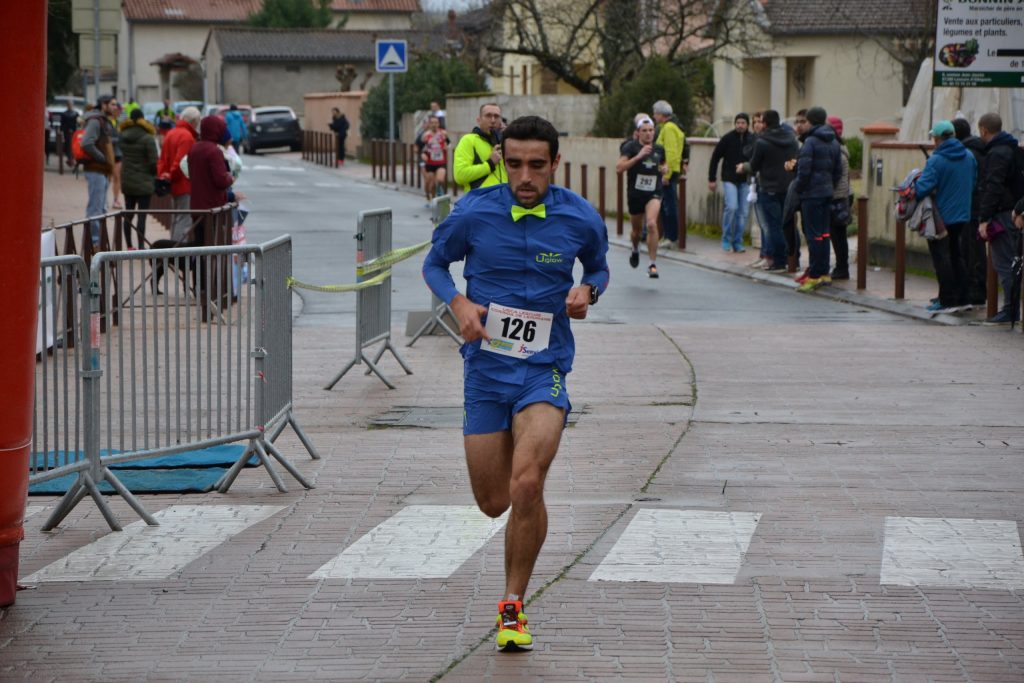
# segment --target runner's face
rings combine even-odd
[[[654,137],[654,127],[650,124],[642,124],[638,130],[638,140],[642,145],[652,144]]]
[[[490,132],[500,128],[501,122],[501,109],[496,106],[490,105],[484,107],[478,118],[478,124],[480,128],[486,132]]]
[[[504,163],[507,171],[508,183],[518,203],[525,208],[531,208],[538,204],[546,194],[550,183],[551,176],[556,172],[560,156],[551,159],[548,142],[541,140],[526,140],[506,139],[504,143]]]
[[[438,119],[434,118],[428,118],[428,129],[432,132],[438,130],[439,124]]]

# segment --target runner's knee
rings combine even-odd
[[[479,509],[488,517],[495,518],[499,517],[507,511],[510,506],[511,502],[508,496],[503,497],[495,496],[476,496]]]
[[[512,506],[528,505],[540,501],[543,495],[543,478],[539,470],[531,468],[513,476],[510,486],[510,495]]]

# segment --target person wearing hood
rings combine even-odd
[[[456,183],[462,185],[465,193],[478,188],[507,182],[507,175],[502,158],[500,142],[502,123],[500,106],[494,103],[488,103],[481,106],[477,121],[477,125],[472,132],[462,137],[457,144],[453,157],[453,177]]]
[[[709,192],[715,192],[719,164],[722,164],[724,207],[722,222],[722,249],[727,252],[744,253],[743,238],[749,215],[749,206],[747,200],[749,188],[746,174],[736,170],[738,166],[747,160],[743,150],[748,144],[751,134],[749,130],[749,115],[742,112],[734,117],[734,129],[720,138],[713,151],[709,166],[708,179]]]
[[[136,107],[120,126],[121,131],[120,142],[122,153],[122,186],[125,198],[125,206],[128,211],[138,210],[142,212],[136,216],[128,214],[123,222],[123,228],[126,248],[132,249],[132,232],[137,231],[138,237],[137,245],[141,248],[145,247],[146,212],[149,208],[155,185],[158,155],[155,139],[155,128],[145,119],[141,108]]]
[[[217,116],[207,116],[202,119],[200,127],[200,139],[188,152],[187,161],[191,186],[190,208],[194,211],[205,210],[221,207],[228,203],[228,190],[234,181],[221,146],[231,140],[224,119]],[[200,244],[221,242],[204,240],[203,226],[199,224],[196,233],[196,242]]]
[[[982,306],[986,303],[987,256],[983,242],[978,237],[978,217],[980,209],[980,183],[976,183],[972,197],[971,221],[962,236],[959,247],[964,261],[966,274],[967,302],[973,306]],[[957,118],[952,121],[956,137],[967,149],[975,159],[980,176],[983,167],[985,143],[978,137],[972,134],[969,122],[965,118]]]
[[[757,202],[764,220],[767,261],[765,269],[775,273],[787,270],[787,243],[783,230],[783,209],[788,188],[795,174],[785,168],[786,161],[798,157],[799,144],[794,134],[782,127],[779,113],[774,110],[765,110],[762,118],[765,128],[758,136],[751,153],[750,162],[744,162],[744,170],[750,175],[758,177],[758,189]]]
[[[180,243],[191,241],[189,234],[192,226],[192,219],[188,211],[190,204],[191,183],[181,170],[181,161],[188,153],[198,137],[198,129],[201,115],[196,107],[188,107],[182,111],[174,126],[164,137],[158,164],[158,174],[160,178],[170,182],[170,192],[172,199],[172,209],[178,213],[174,214],[170,239]]]
[[[835,132],[826,122],[827,114],[824,108],[817,106],[807,109],[806,118],[809,128],[797,160],[796,191],[799,197],[804,234],[808,244],[809,264],[806,278],[797,291],[808,292],[831,283],[830,268],[830,208],[836,185],[840,184],[842,173],[841,154]]]
[[[992,324],[1013,323],[1019,320],[1019,308],[1021,285],[1019,272],[1015,274],[1013,264],[1015,258],[1021,258],[1021,231],[1015,229],[1011,213],[1019,197],[1015,197],[1013,188],[1014,174],[1023,174],[1024,170],[1017,167],[1016,153],[1017,141],[1013,136],[1002,130],[1002,118],[996,113],[987,113],[979,119],[978,124],[980,137],[985,144],[985,159],[979,178],[979,238],[990,242],[993,265],[997,273],[1004,292],[1004,304],[1001,310],[986,322]]]
[[[939,301],[931,304],[927,310],[934,312],[956,312],[967,304],[966,273],[959,247],[962,234],[970,224],[971,216],[972,196],[977,175],[977,162],[955,136],[955,130],[951,121],[943,120],[935,123],[930,133],[936,144],[916,185],[916,196],[919,200],[932,195],[939,218],[945,226],[948,235],[927,241],[939,285]]]

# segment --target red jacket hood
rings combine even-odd
[[[211,115],[203,118],[200,125],[200,139],[218,144],[223,140],[227,132],[227,128],[225,120],[218,116]]]

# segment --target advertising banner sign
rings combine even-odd
[[[1021,0],[939,0],[937,12],[933,85],[939,87],[986,87],[1007,88],[1024,86],[1024,4]]]

